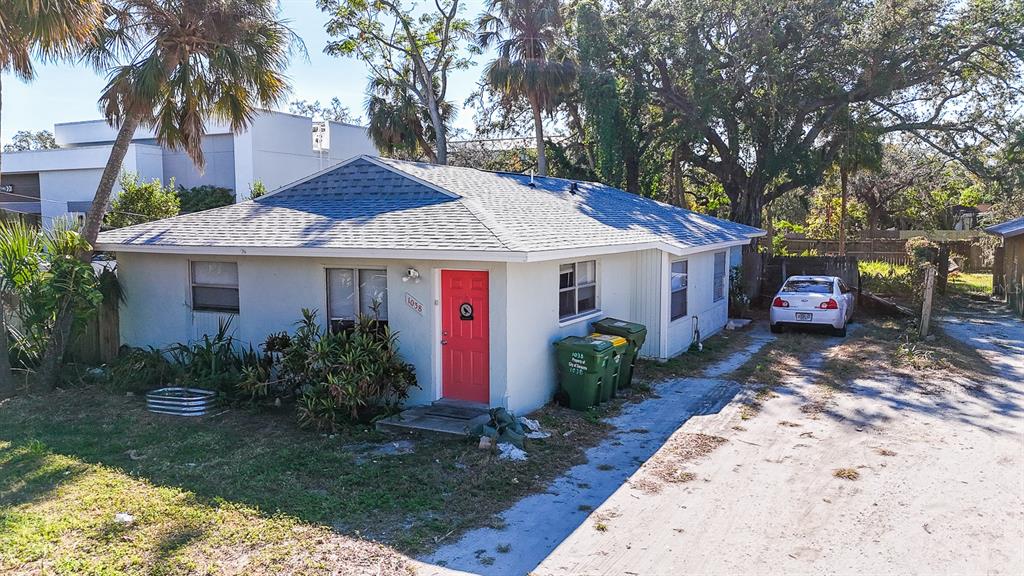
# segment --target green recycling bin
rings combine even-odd
[[[611,359],[608,363],[606,370],[606,376],[604,381],[610,383],[607,385],[603,385],[601,389],[601,401],[607,401],[615,397],[621,383],[621,377],[622,371],[626,369],[626,353],[628,349],[628,342],[624,337],[612,335],[595,333],[588,338],[610,342],[613,346]]]
[[[610,342],[583,337],[570,336],[555,343],[556,351],[556,359],[561,389],[568,398],[569,407],[576,410],[586,410],[600,402],[602,395],[602,387],[607,385],[608,365],[613,357],[614,345]]]
[[[618,388],[629,387],[631,383],[637,357],[647,335],[647,330],[644,325],[613,318],[605,318],[593,323],[593,330],[598,333],[624,337],[629,342],[622,361],[623,367],[619,372]]]

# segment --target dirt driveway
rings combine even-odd
[[[752,417],[737,400],[718,413],[688,419],[657,454],[602,504],[532,572],[539,575],[587,574],[644,575],[693,574],[1024,574],[1024,324],[995,307],[942,319],[948,334],[970,345],[1003,376],[916,382],[884,372],[859,371],[846,389],[837,392],[821,385],[818,373],[830,341],[821,338],[820,346]],[[669,462],[680,454],[690,457],[682,473],[666,478],[658,459]]]

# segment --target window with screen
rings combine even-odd
[[[387,282],[386,269],[376,269],[335,268],[327,270],[328,316],[332,331],[351,329],[360,315],[371,317],[383,322],[388,321],[387,292]]]
[[[714,254],[714,274],[713,301],[717,302],[723,299],[725,294],[726,278],[726,252],[719,252]]]
[[[671,319],[674,320],[681,318],[687,315],[688,273],[688,262],[684,260],[671,263],[671,276],[670,280],[671,294],[671,300],[670,304],[671,314]]]
[[[191,261],[191,284],[192,306],[193,310],[233,313],[239,313],[239,288],[237,263],[231,262]]]
[[[561,264],[559,272],[559,315],[560,319],[570,318],[593,311],[597,309],[596,288],[596,261],[592,260],[566,264]]]

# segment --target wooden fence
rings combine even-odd
[[[792,257],[767,257],[762,267],[761,278],[761,295],[770,297],[775,294],[781,286],[786,277],[797,275],[811,275],[834,276],[842,278],[849,286],[859,289],[860,285],[860,278],[857,258],[852,256],[816,256]]]
[[[909,257],[906,251],[906,239],[866,238],[864,239],[848,240],[846,246],[846,256],[866,261],[872,260],[897,265],[904,265],[909,263]],[[799,255],[806,254],[820,256],[837,256],[839,252],[839,240],[821,240],[786,238],[782,243],[788,253]]]
[[[78,362],[96,365],[110,362],[117,357],[120,345],[119,328],[119,301],[115,298],[106,298],[80,335],[72,344],[68,352],[69,357]]]
[[[861,261],[881,261],[895,265],[904,265],[909,263],[909,257],[906,251],[907,238],[858,238],[847,242],[846,255],[857,258]],[[989,265],[986,261],[984,252],[980,244],[972,239],[966,240],[944,240],[940,242],[948,247],[956,262],[964,272],[975,272],[987,270]],[[839,240],[818,240],[799,238],[784,238],[783,245],[787,253],[797,255],[834,256],[839,254]]]

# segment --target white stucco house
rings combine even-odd
[[[410,406],[442,399],[461,400],[526,412],[549,402],[557,386],[552,343],[566,336],[589,334],[592,321],[608,316],[644,323],[650,331],[642,355],[663,360],[687,350],[697,325],[703,338],[716,333],[727,323],[729,251],[765,234],[762,230],[695,213],[598,184],[358,156],[253,201],[102,233],[97,248],[116,253],[126,300],[121,309],[121,338],[129,345],[163,347],[216,330],[219,317],[230,316],[239,341],[259,345],[269,333],[293,329],[302,308],[317,308],[324,323],[342,324],[379,302],[380,314],[399,335],[401,353],[415,366],[421,389],[414,391]]]
[[[205,184],[234,190],[237,201],[246,198],[253,183],[258,180],[271,190],[360,154],[376,155],[376,151],[365,127],[335,122],[314,122],[312,118],[280,112],[262,111],[255,116],[247,129],[234,134],[227,123],[212,121],[208,123],[201,143],[206,162],[205,170],[199,171],[184,151],[159,146],[152,128],[139,127],[124,158],[123,171],[137,174],[143,181],[160,180],[166,184],[174,177],[176,184],[188,188]],[[4,153],[0,181],[0,210],[29,215],[37,215],[43,225],[49,227],[56,218],[80,215],[87,213],[118,131],[103,120],[80,121],[54,125],[54,136],[59,149]]]

